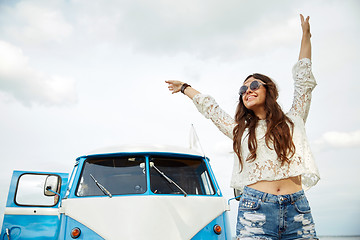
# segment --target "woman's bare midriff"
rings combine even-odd
[[[299,176],[295,176],[297,177],[290,177],[290,178],[273,181],[260,181],[250,185],[248,185],[248,187],[264,192],[276,195],[282,195],[291,194],[300,191],[302,188],[301,181],[301,177]]]

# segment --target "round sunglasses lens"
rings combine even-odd
[[[244,86],[241,87],[239,92],[240,94],[241,95],[242,95],[247,91],[248,87],[244,85]]]
[[[253,91],[259,89],[260,87],[260,83],[257,81],[253,81],[250,85],[250,89]]]

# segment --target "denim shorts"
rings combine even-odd
[[[253,189],[249,187],[245,187],[239,203],[239,207],[236,231],[237,239],[245,240],[250,239],[262,239],[266,240],[281,239],[317,239],[315,228],[309,204],[303,190],[289,195],[276,195],[270,194]]]

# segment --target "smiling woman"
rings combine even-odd
[[[233,140],[233,149],[236,154],[231,182],[231,186],[241,195],[240,199],[236,231],[238,239],[250,238],[273,239],[317,239],[310,207],[304,192],[316,184],[320,178],[317,167],[311,153],[305,131],[305,125],[311,101],[311,93],[316,85],[311,69],[311,50],[309,17],[305,18],[300,14],[301,25],[303,33],[299,58],[293,69],[293,75],[295,83],[295,90],[293,104],[289,112],[285,114],[277,102],[278,92],[276,85],[269,77],[258,73],[248,76],[241,87],[239,93],[239,101],[234,119],[222,110],[212,97],[201,93],[193,88],[188,84],[174,80],[167,81],[169,90],[173,93],[181,92],[191,98],[198,109],[206,118],[210,118],[220,131]]]
[[[241,149],[242,133],[248,128],[250,128],[249,135],[249,140],[252,146],[256,146],[257,142],[254,129],[256,125],[248,124],[252,121],[249,119],[257,117],[260,120],[268,120],[267,129],[265,135],[265,139],[267,146],[272,140],[278,157],[281,162],[289,162],[289,157],[294,156],[295,148],[292,138],[291,130],[293,129],[294,125],[290,118],[286,116],[277,102],[278,96],[278,92],[276,84],[268,77],[257,73],[251,75],[250,75],[245,79],[244,84],[240,89],[239,103],[236,111],[235,120],[238,124],[234,129],[234,152],[238,155],[242,168],[243,166],[241,151],[238,150]],[[250,155],[247,160],[256,160],[256,147],[249,147]],[[256,82],[261,82],[263,85],[256,84]],[[246,88],[248,84],[250,84],[250,88]],[[282,138],[278,138],[275,136],[282,136]]]

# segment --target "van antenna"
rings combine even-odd
[[[196,149],[196,145],[199,145],[201,151],[203,155],[203,157],[206,157],[205,153],[200,142],[200,140],[196,132],[195,128],[193,124],[191,124],[190,134],[189,139],[189,144],[190,144],[189,148],[192,149]]]

